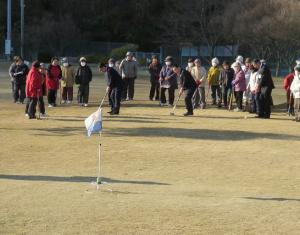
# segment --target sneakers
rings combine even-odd
[[[46,114],[40,114],[40,118],[46,118]]]
[[[66,100],[62,100],[61,104],[62,102],[62,104],[66,104]]]
[[[235,107],[234,112],[242,112],[244,110],[237,108],[236,109]]]
[[[68,104],[72,104],[72,101],[68,100],[67,103]]]
[[[25,117],[29,117],[29,114],[27,113],[25,113]]]
[[[82,106],[87,107],[88,107],[88,104],[86,103]]]
[[[48,105],[49,108],[53,108],[55,106],[51,104]]]

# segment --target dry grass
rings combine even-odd
[[[97,151],[99,139],[96,135],[91,138],[86,138],[83,120],[96,109],[96,102],[103,94],[104,81],[96,76],[93,82],[92,97],[93,104],[90,108],[70,107],[60,107],[46,111],[50,116],[48,120],[28,120],[24,118],[22,105],[11,104],[9,86],[7,78],[3,72],[0,76],[0,137],[1,143],[0,160],[0,234],[299,234],[300,228],[299,216],[300,210],[299,186],[300,182],[300,161],[299,157],[300,125],[289,120],[285,113],[275,112],[271,120],[257,120],[246,114],[236,113],[210,108],[204,111],[197,110],[194,117],[185,118],[180,115],[185,111],[181,103],[176,116],[169,116],[170,108],[158,108],[157,104],[146,100],[148,96],[148,82],[142,79],[137,81],[137,101],[124,104],[119,117],[104,116],[103,149],[103,175],[110,184],[104,185],[101,191],[97,191],[90,183],[95,177],[97,170]],[[284,102],[283,90],[277,85],[278,89],[274,93],[275,103],[280,104]]]

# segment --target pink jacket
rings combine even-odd
[[[234,79],[232,83],[234,86],[234,91],[245,91],[246,89],[246,85],[245,72],[244,74],[243,70],[238,71],[240,72],[235,73]]]

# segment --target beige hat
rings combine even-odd
[[[85,57],[81,57],[79,61],[81,62],[82,61],[87,61]]]

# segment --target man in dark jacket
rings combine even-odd
[[[159,99],[159,91],[160,87],[159,80],[159,75],[162,67],[158,61],[158,59],[156,55],[152,56],[152,60],[150,65],[149,66],[148,70],[150,74],[150,79],[151,85],[149,97],[150,100],[153,100],[154,96],[155,95],[155,100],[158,101]],[[155,94],[156,93],[156,96]]]
[[[193,115],[193,110],[192,99],[194,94],[197,87],[197,85],[194,79],[190,73],[190,72],[179,67],[178,65],[174,64],[173,66],[173,70],[175,74],[179,77],[180,83],[181,88],[179,92],[179,95],[185,94],[185,103],[187,111],[184,115],[185,116]]]
[[[224,61],[223,64],[223,70],[221,71],[220,78],[220,84],[222,88],[223,98],[224,107],[227,108],[228,104],[228,98],[232,93],[232,86],[231,84],[234,78],[234,70],[230,67],[230,63],[228,61]]]
[[[25,95],[26,97],[25,91],[26,81],[26,77],[29,71],[29,70],[28,66],[24,63],[22,58],[21,57],[17,57],[15,64],[12,68],[11,67],[10,73],[13,77],[14,81],[14,102],[17,102],[24,103]]]
[[[258,74],[259,73],[257,85],[257,91],[256,91],[258,95],[257,110],[258,118],[266,118],[266,119],[270,118],[271,112],[272,99],[271,94],[273,89],[275,88],[270,69],[268,67],[266,64],[262,64],[260,60],[257,58],[254,62],[254,67],[259,68]]]
[[[99,67],[99,68],[101,72],[106,73],[107,82],[107,86],[106,91],[110,96],[109,98],[111,102],[111,110],[109,113],[112,115],[118,115],[119,113],[123,87],[124,83],[121,76],[119,74],[116,70],[112,67],[107,66],[105,63],[101,63]]]
[[[78,100],[78,104],[81,106],[87,107],[88,106],[89,94],[89,84],[92,80],[92,72],[90,68],[87,64],[87,61],[85,57],[81,57],[80,60],[80,65],[77,71],[75,78],[75,83],[79,85],[78,90],[78,94],[77,96]]]

